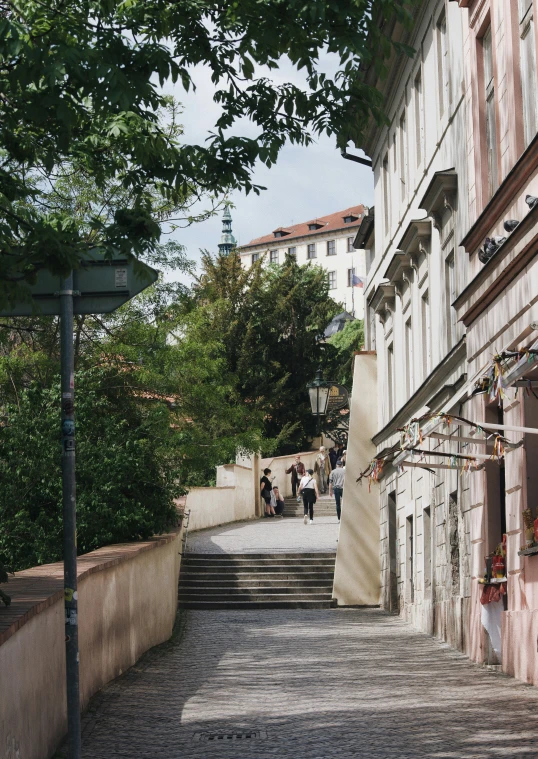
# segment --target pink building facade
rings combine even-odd
[[[373,69],[364,76],[382,92],[389,124],[371,123],[361,146],[372,160],[376,201],[359,229],[360,247],[366,249],[365,346],[376,362],[377,421],[373,436],[365,430],[360,411],[350,417],[350,437],[376,450],[369,463],[364,452],[356,464],[379,496],[380,604],[483,664],[498,665],[520,680],[538,685],[538,530],[534,538],[533,522],[538,515],[538,170],[537,26],[538,0],[425,0],[414,7],[415,23],[410,31],[395,26],[392,35],[416,49],[415,57],[394,56],[382,81]],[[484,572],[491,554],[499,554],[497,577]]]
[[[466,333],[468,391],[464,416],[479,424],[489,425],[487,432],[499,432],[518,447],[506,447],[500,461],[487,461],[481,469],[469,475],[471,520],[471,604],[469,618],[469,654],[476,662],[501,664],[504,671],[526,682],[538,685],[538,550],[530,526],[538,514],[538,360],[538,284],[538,202],[531,199],[538,195],[537,14],[538,0],[458,0],[462,13],[467,15],[464,44],[465,67],[464,93],[467,124],[465,139],[468,178],[469,228],[461,243],[469,257],[469,279],[453,305]],[[501,599],[485,604],[481,602],[488,587],[482,584],[485,560],[501,542],[506,533],[506,583],[499,583]]]

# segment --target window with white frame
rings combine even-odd
[[[347,251],[350,252],[354,252],[355,248],[354,247],[354,237],[348,237],[347,240]]]
[[[391,419],[395,410],[395,380],[394,347],[393,343],[388,345],[387,352],[387,389],[388,415],[388,419]]]
[[[420,68],[414,80],[414,99],[415,121],[415,134],[416,166],[422,165],[424,150],[424,118],[423,95],[422,72]]]
[[[538,131],[538,112],[536,57],[536,43],[533,4],[533,0],[519,0],[520,61],[522,97],[524,124],[524,133],[525,147],[527,147]]]
[[[260,259],[260,253],[253,253],[251,257],[252,261],[252,265],[253,264]]]
[[[355,273],[355,269],[353,268],[348,268],[347,273],[347,286],[352,288],[353,284],[353,278]]]
[[[316,245],[315,243],[311,243],[307,245],[307,257],[309,260],[314,259],[317,257],[316,249]]]
[[[296,260],[297,256],[296,249],[296,247],[289,247],[288,250],[288,256]]]
[[[278,264],[279,260],[279,254],[278,250],[271,250],[270,253],[270,263],[277,264]]]
[[[329,289],[336,289],[337,285],[337,272],[335,271],[329,271],[327,274]]]
[[[439,112],[441,117],[448,108],[450,97],[449,89],[450,75],[450,71],[448,63],[448,50],[447,29],[446,14],[444,9],[436,23],[437,53],[438,93],[439,103]]]
[[[413,389],[414,371],[413,356],[412,320],[410,316],[405,323],[404,339],[405,341],[405,371],[406,393],[406,400],[412,395]]]
[[[414,519],[412,515],[406,518],[406,600],[412,603],[414,600],[414,591],[415,557],[414,534]]]
[[[421,313],[422,349],[423,353],[422,357],[423,361],[423,377],[426,378],[429,374],[431,370],[431,329],[429,295],[428,289],[422,294],[421,301]]]
[[[387,236],[389,235],[390,225],[390,218],[389,199],[390,195],[389,188],[389,163],[388,154],[386,154],[383,161],[382,170],[383,198],[383,203],[385,234]]]
[[[482,43],[484,78],[485,120],[485,131],[488,173],[488,185],[489,197],[491,197],[498,188],[497,134],[495,107],[495,86],[493,60],[492,31],[490,25],[482,38]]]
[[[453,249],[445,259],[445,299],[446,319],[447,341],[448,351],[455,345],[456,324],[456,318],[455,309],[451,306],[456,298],[456,277],[454,252]]]
[[[332,255],[336,255],[336,241],[334,240],[329,240],[331,241],[327,241],[327,254],[328,256]]]
[[[400,146],[400,177],[401,199],[403,201],[405,200],[407,191],[408,164],[407,141],[407,137],[406,114],[404,109],[401,115],[399,124]]]
[[[369,305],[368,314],[368,349],[375,351],[376,349],[376,326],[376,314],[373,308]]]

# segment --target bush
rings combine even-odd
[[[173,500],[178,494],[178,477],[169,412],[165,404],[144,401],[130,391],[127,376],[100,368],[76,373],[76,400],[77,550],[80,555],[107,544],[138,540],[168,530],[177,519]],[[60,418],[60,386],[59,379],[48,389],[34,384],[19,394],[18,404],[7,406],[0,433],[0,562],[14,570],[62,559],[62,504]]]

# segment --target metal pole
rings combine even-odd
[[[73,304],[73,277],[72,272],[62,283],[60,294],[61,344],[61,382],[62,404],[61,414],[62,448],[63,527],[65,624],[67,713],[68,723],[68,759],[81,759],[81,732],[79,682],[78,624],[77,593],[76,515],[75,446],[74,395]]]

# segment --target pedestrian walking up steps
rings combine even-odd
[[[188,554],[182,559],[179,588],[179,607],[187,609],[233,609],[308,608],[313,609],[330,608],[337,604],[332,598],[332,591],[336,553],[313,553],[222,554]]]
[[[314,507],[314,514],[315,518],[325,516],[336,517],[336,506],[334,498],[326,497],[328,498],[322,497],[316,503]],[[304,514],[304,509],[302,501],[298,503],[297,498],[289,497],[284,498],[285,504],[283,512],[283,517],[302,517]]]

